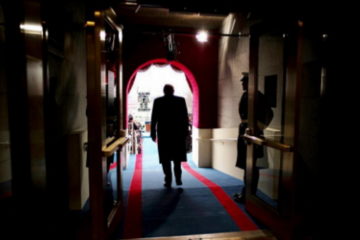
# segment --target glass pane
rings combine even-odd
[[[117,152],[115,152],[115,154],[110,157],[107,158],[108,163],[107,174],[106,193],[106,200],[105,198],[106,204],[106,209],[108,210],[108,214],[110,212],[114,204],[118,201],[117,192],[117,177],[118,179],[117,170],[117,164],[116,160],[117,156]]]
[[[268,141],[283,142],[283,127],[285,91],[284,64],[284,45],[285,35],[277,33],[268,33],[263,35],[259,39],[258,72],[258,91],[256,101],[256,113],[257,125],[260,136],[265,137]],[[255,173],[253,177],[256,188],[256,196],[258,197],[274,208],[278,208],[279,191],[278,193],[281,174],[281,167],[282,155],[281,151],[275,149],[270,147],[260,146],[254,146],[256,161],[256,166]]]
[[[257,187],[256,196],[268,203],[271,207],[277,208],[279,195],[278,193],[279,189],[280,174],[281,164],[281,151],[268,147],[263,147],[264,154],[262,158],[257,159],[259,165],[262,164],[261,168],[259,170],[259,179]]]
[[[100,40],[103,41],[104,47],[103,56],[105,60],[104,63],[106,71],[105,72],[105,99],[106,121],[106,138],[111,140],[108,145],[117,140],[120,136],[120,129],[119,108],[118,104],[119,98],[119,80],[118,67],[119,41],[117,32],[112,29],[108,24],[105,24],[105,28],[100,35]],[[121,154],[121,151],[118,150],[111,156],[106,159],[107,163],[106,176],[106,209],[108,215],[113,208],[121,200],[121,168],[119,167]]]
[[[264,135],[267,138],[277,141],[281,141],[283,134],[283,126],[284,94],[285,87],[284,76],[284,67],[283,69],[284,62],[283,58],[284,52],[284,39],[282,35],[278,34],[265,34],[260,37],[259,42],[258,78],[258,87],[259,95],[264,97],[266,108],[271,107],[272,115],[266,112],[257,114],[258,118],[258,127],[262,130],[260,134]],[[260,107],[263,105],[261,97],[258,97],[258,103],[257,111],[267,111],[267,109]]]
[[[114,139],[109,144],[116,140],[118,136],[117,131],[118,133],[118,123],[116,107],[116,92],[115,75],[113,71],[107,71],[106,94],[106,130],[107,132],[105,137]],[[115,203],[118,201],[117,192],[117,181],[118,177],[117,170],[117,154],[115,151],[114,155],[107,158],[107,183],[106,187],[107,197],[107,205],[110,211]],[[105,47],[107,50],[107,43]]]

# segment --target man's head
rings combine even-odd
[[[243,72],[242,75],[243,75],[241,79],[240,80],[242,83],[243,90],[246,91],[248,90],[248,86],[249,76],[248,72]]]
[[[165,96],[170,96],[174,94],[174,87],[172,85],[168,84],[166,84],[163,89]]]

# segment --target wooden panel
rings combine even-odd
[[[102,105],[101,82],[100,76],[101,72],[101,48],[99,36],[100,36],[100,27],[88,24],[86,29],[87,59],[87,90],[88,106],[92,106],[88,108],[88,153],[90,176],[90,204],[92,219],[92,238],[97,240],[106,238],[106,224],[103,206],[104,206],[104,184],[105,184],[103,171],[104,167],[103,165],[102,148],[103,137],[102,130]]]
[[[12,163],[13,185],[14,195],[25,199],[32,195],[30,193],[33,189],[44,190],[46,182],[44,128],[43,95],[44,73],[42,55],[43,57],[43,31],[40,16],[40,4],[36,1],[7,1],[4,5],[6,36],[7,45],[6,52],[7,59],[6,64],[7,83],[9,98],[9,118]],[[30,31],[29,26],[30,23],[36,27],[36,31]]]

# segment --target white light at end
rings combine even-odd
[[[204,43],[202,42],[207,42],[208,40],[208,33],[205,31],[201,31],[197,33],[196,38],[198,41]]]

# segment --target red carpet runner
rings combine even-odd
[[[138,238],[142,237],[142,166],[142,154],[137,154],[136,159],[135,168],[129,191],[128,203],[125,220],[123,238]],[[217,199],[222,205],[235,222],[241,231],[253,230],[259,229],[250,219],[239,207],[226,193],[221,187],[200,174],[190,167],[189,163],[183,162],[182,167],[201,182],[209,188]]]
[[[142,202],[141,204],[142,196],[142,154],[137,154],[136,159],[134,174],[131,183],[129,191],[128,202],[126,214],[125,218],[123,238],[138,238],[142,237],[142,212],[141,214],[142,208]]]
[[[240,229],[240,230],[245,231],[250,230],[254,230],[259,229],[239,207],[226,193],[221,187],[216,184],[200,174],[190,167],[190,166],[187,162],[183,162],[182,167],[192,175],[208,187],[223,206],[235,222]]]

